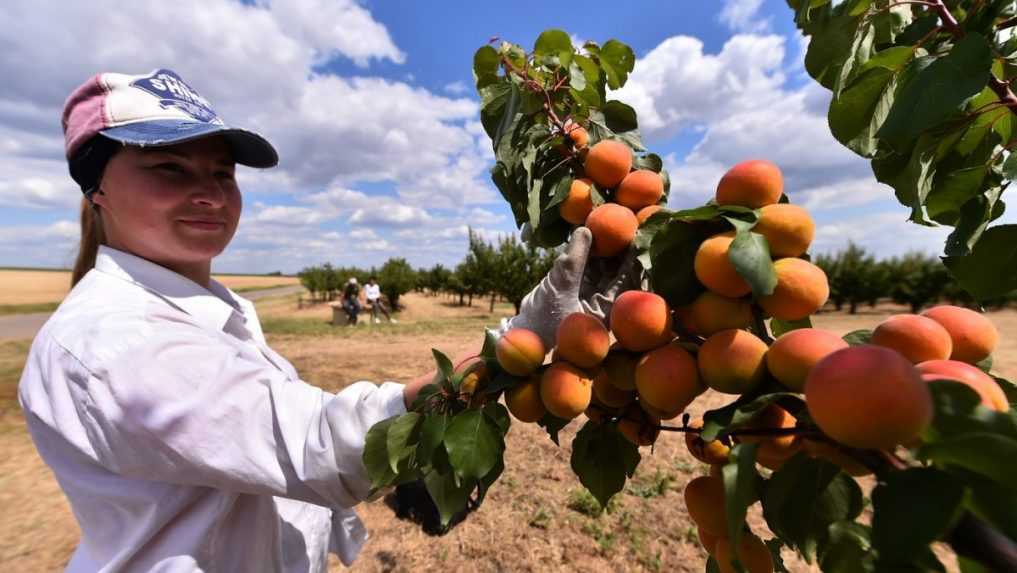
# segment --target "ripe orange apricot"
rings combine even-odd
[[[727,526],[725,510],[725,498],[723,482],[720,478],[708,476],[701,476],[695,478],[688,483],[684,491],[684,496],[688,513],[699,528],[709,534],[720,537],[727,537]]]
[[[618,346],[616,342],[601,365],[603,371],[610,383],[618,389],[627,391],[631,390],[635,390],[635,368],[641,355],[631,353]]]
[[[462,362],[455,369],[456,373],[464,375],[460,383],[459,390],[461,394],[472,395],[480,385],[488,379],[489,373],[485,363],[483,359],[479,357],[473,357]]]
[[[566,130],[569,138],[577,149],[587,146],[589,139],[589,135],[586,129],[576,124],[566,124]]]
[[[573,180],[571,184],[569,194],[559,205],[559,213],[564,220],[574,225],[583,225],[593,209],[591,193],[591,180],[583,178]]]
[[[799,392],[803,390],[808,372],[823,358],[835,351],[850,346],[842,338],[829,331],[813,328],[804,328],[787,332],[779,337],[770,347],[767,356],[767,366],[771,374],[787,388]]]
[[[499,340],[495,349],[498,363],[508,373],[517,376],[527,376],[531,374],[543,363],[546,351],[540,338],[531,330],[520,328],[514,328],[505,333]]]
[[[704,390],[697,371],[695,358],[677,343],[670,343],[645,354],[637,364],[635,376],[637,391],[641,402],[651,407],[657,412],[666,415],[665,419],[672,418],[685,409]]]
[[[749,301],[742,299],[728,298],[711,291],[703,291],[690,306],[690,316],[696,332],[703,336],[709,336],[722,330],[746,328],[752,323],[752,313]]]
[[[565,317],[558,326],[556,338],[556,350],[560,358],[565,360],[581,368],[593,368],[599,365],[607,355],[610,347],[610,336],[608,330],[600,320],[594,316],[580,312],[575,312]]]
[[[593,235],[593,245],[590,253],[599,257],[609,257],[617,255],[623,251],[632,243],[639,225],[635,215],[629,208],[613,203],[604,203],[591,211],[585,223]]]
[[[764,342],[753,334],[744,330],[731,329],[716,333],[708,338],[701,346],[698,355],[698,370],[705,384],[716,391],[731,394],[741,394],[752,389],[764,379],[766,371],[765,358],[768,347]]]
[[[775,204],[764,206],[760,211],[760,217],[752,231],[763,235],[767,240],[772,258],[791,257],[798,257],[806,252],[814,237],[815,227],[813,220],[805,209],[797,205],[787,204]]]
[[[955,360],[931,360],[920,363],[916,366],[925,381],[930,381],[940,379],[950,379],[966,384],[977,392],[983,405],[990,409],[1002,412],[1008,411],[1010,407],[1007,397],[997,382],[990,376],[978,368],[967,363]]]
[[[536,422],[545,416],[546,410],[540,398],[541,377],[534,375],[527,379],[519,382],[505,393],[505,399],[507,407],[514,417],[522,422],[531,423]]]
[[[697,459],[705,463],[713,465],[720,465],[727,464],[730,451],[729,447],[719,440],[705,441],[699,433],[691,432],[685,432],[684,436],[687,448],[692,455]],[[694,420],[689,422],[689,427],[699,429],[703,427],[703,420]]]
[[[949,333],[937,322],[924,316],[909,314],[899,314],[887,318],[875,328],[872,334],[871,343],[880,346],[891,348],[899,352],[915,364],[931,360],[947,360],[952,353],[952,342]]]
[[[998,332],[994,324],[984,315],[966,308],[949,305],[941,305],[925,310],[921,315],[936,321],[948,331],[952,340],[952,352],[949,359],[975,364],[987,358],[994,350],[998,343]]]
[[[832,463],[838,466],[849,475],[856,477],[868,475],[873,473],[870,469],[847,453],[842,451],[837,447],[831,444],[804,438],[803,442],[805,451],[813,458],[823,459]]]
[[[672,336],[672,323],[670,310],[665,300],[655,293],[637,290],[630,290],[623,293],[617,297],[610,311],[610,329],[622,347],[633,352],[644,352],[665,344]]]
[[[810,372],[805,383],[805,396],[808,412],[822,431],[835,440],[850,447],[869,449],[886,449],[915,440],[931,421],[933,413],[931,393],[919,372],[904,356],[892,349],[874,345],[862,345],[838,350],[823,359]]]
[[[660,419],[646,412],[635,404],[631,404],[622,414],[618,422],[618,429],[629,441],[638,446],[649,446],[654,444],[660,433],[659,425]]]
[[[829,286],[826,274],[821,268],[807,261],[797,258],[783,258],[774,262],[774,268],[777,278],[777,282],[774,293],[759,298],[759,305],[771,316],[780,320],[791,321],[804,319],[818,310],[825,304],[829,296]]]
[[[540,386],[540,398],[547,410],[555,416],[564,419],[572,419],[585,411],[591,402],[592,392],[592,380],[581,370],[565,362],[556,362],[545,370],[542,376]]]
[[[593,180],[599,187],[606,189],[616,187],[628,175],[632,165],[632,151],[626,144],[613,140],[603,140],[591,147],[584,164],[584,169],[586,176]]]
[[[628,405],[635,399],[636,394],[634,390],[622,390],[616,387],[610,380],[610,376],[606,369],[601,369],[593,380],[593,393],[595,398],[601,403],[612,408],[621,408]]]
[[[752,290],[747,281],[738,273],[728,257],[728,251],[735,236],[735,231],[729,231],[709,238],[702,243],[698,249],[694,261],[694,271],[698,280],[709,289],[727,297],[736,298],[747,294]]]
[[[755,209],[777,203],[783,191],[783,183],[781,171],[774,163],[764,160],[749,160],[737,164],[728,171],[719,181],[716,193],[716,202],[721,205],[739,205]]]
[[[794,416],[777,404],[769,404],[753,416],[750,421],[743,428],[756,430],[765,429],[787,429],[796,427],[796,420]],[[751,435],[738,435],[739,442],[750,443],[771,443],[779,449],[790,449],[795,439],[794,435],[788,435],[779,436]]]
[[[637,215],[637,220],[640,225],[642,225],[654,214],[659,211],[663,209],[663,205],[651,205],[638,210]]]
[[[618,186],[615,193],[615,199],[618,203],[636,211],[649,206],[655,205],[663,196],[664,188],[663,178],[656,172],[645,169],[640,169],[627,174]]]
[[[784,464],[788,460],[801,450],[801,441],[796,439],[792,441],[791,445],[787,447],[780,447],[771,442],[763,442],[757,451],[756,456],[756,462],[760,465],[774,471],[779,470]]]
[[[763,541],[753,533],[745,532],[742,536],[737,549],[737,559],[747,573],[773,573],[774,565],[771,553]],[[734,546],[729,538],[718,538],[715,549],[715,557],[720,573],[734,573],[739,570],[734,567],[735,553]]]

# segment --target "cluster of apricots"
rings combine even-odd
[[[664,194],[664,181],[659,173],[646,169],[633,169],[633,157],[630,147],[620,141],[602,140],[582,154],[584,176],[573,180],[568,194],[559,205],[559,212],[562,218],[573,225],[584,225],[589,228],[594,238],[592,255],[602,257],[612,257],[624,251],[632,243],[639,225],[662,207],[660,203]],[[589,138],[584,128],[576,127],[567,134],[578,149],[584,149]],[[609,193],[611,200],[594,207],[592,188],[594,184],[602,191]]]
[[[985,316],[965,308],[943,305],[918,314],[893,315],[874,328],[870,343],[853,346],[833,332],[813,327],[789,330],[769,344],[751,331],[755,315],[787,321],[804,320],[824,306],[830,290],[824,272],[803,257],[814,236],[814,223],[804,208],[779,202],[784,189],[780,170],[769,161],[755,160],[737,164],[719,181],[715,201],[721,205],[737,205],[756,210],[760,218],[751,231],[766,237],[778,281],[772,294],[757,297],[727,258],[734,231],[707,238],[697,250],[693,272],[706,289],[692,304],[674,310],[656,293],[635,290],[619,295],[606,322],[581,312],[569,315],[560,323],[549,365],[544,363],[548,350],[535,333],[520,328],[507,332],[496,345],[496,360],[505,371],[523,379],[505,393],[508,409],[519,421],[535,423],[548,413],[568,421],[584,413],[594,423],[616,423],[621,434],[638,446],[651,446],[659,435],[661,421],[677,418],[705,390],[740,396],[773,378],[791,392],[802,393],[808,414],[823,435],[793,431],[799,424],[794,415],[774,402],[759,411],[746,425],[723,439],[704,441],[697,429],[703,427],[703,419],[691,420],[684,436],[690,454],[710,467],[710,474],[693,479],[685,489],[685,501],[705,549],[716,558],[721,571],[733,571],[734,556],[749,572],[773,572],[773,562],[764,542],[747,528],[736,548],[727,536],[722,471],[734,443],[757,442],[756,462],[774,471],[799,452],[834,463],[853,476],[867,475],[871,470],[850,454],[850,449],[889,450],[918,443],[934,412],[928,382],[946,378],[971,386],[987,408],[1005,412],[1010,406],[998,383],[975,365],[991,355],[998,341],[997,329]],[[602,140],[586,154],[585,179],[578,179],[561,209],[564,218],[593,229],[595,253],[608,257],[626,248],[647,209],[657,209],[663,191],[658,173],[631,169],[631,155],[626,145]],[[593,207],[589,200],[589,180],[612,191],[615,202]]]

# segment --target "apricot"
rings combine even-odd
[[[455,368],[455,373],[464,374],[460,382],[459,390],[461,394],[472,395],[481,384],[488,379],[489,373],[483,358],[475,357],[464,361],[460,365]]]
[[[860,477],[874,473],[870,469],[847,453],[832,444],[808,439],[804,439],[803,444],[804,450],[813,458],[822,459],[838,466],[847,474],[856,477]]]
[[[791,331],[782,335],[771,345],[767,354],[767,366],[771,374],[786,387],[797,392],[802,391],[808,373],[819,361],[835,351],[850,346],[842,338],[829,331],[813,328],[804,328]]]
[[[806,252],[814,237],[815,227],[813,220],[805,209],[799,206],[790,204],[775,204],[764,206],[760,211],[760,217],[752,231],[764,236],[767,240],[772,258],[791,257],[798,257]]]
[[[604,203],[591,211],[585,223],[593,235],[593,244],[591,252],[594,256],[603,257],[615,256],[623,251],[632,243],[639,225],[635,215],[630,209],[614,203]]]
[[[571,184],[569,193],[565,199],[559,204],[559,213],[564,220],[574,225],[583,225],[586,221],[593,208],[591,192],[591,181],[588,179],[574,179]]]
[[[701,346],[698,355],[698,370],[705,384],[716,391],[731,394],[741,394],[750,390],[760,383],[765,377],[765,356],[767,352],[767,345],[752,333],[742,330],[730,329],[713,334]]]
[[[659,425],[661,420],[633,404],[627,408],[618,421],[618,429],[629,441],[638,446],[649,446],[654,444],[660,433]]]
[[[513,416],[521,422],[534,423],[544,417],[546,410],[541,400],[540,394],[541,384],[541,377],[536,375],[519,382],[505,393],[506,405]]]
[[[929,381],[941,379],[949,379],[964,383],[976,391],[981,399],[981,403],[987,408],[1001,412],[1007,412],[1010,408],[1007,397],[997,382],[990,376],[978,368],[967,363],[955,360],[932,360],[919,363],[916,367],[924,380]]]
[[[751,290],[750,285],[737,271],[728,258],[728,252],[735,235],[735,231],[729,231],[706,239],[698,248],[694,261],[694,271],[697,278],[705,287],[726,297],[735,298],[748,294]]]
[[[610,347],[610,336],[608,330],[600,320],[594,316],[580,312],[575,312],[565,317],[558,326],[556,337],[556,350],[560,358],[582,368],[593,368],[599,365],[607,355]]]
[[[933,403],[928,385],[908,359],[895,350],[875,345],[861,345],[836,351],[820,361],[808,374],[805,386],[805,399],[809,414],[823,432],[838,442],[854,448],[873,449],[886,449],[915,440],[930,423],[933,415]]]
[[[764,442],[760,444],[756,454],[756,462],[760,465],[774,471],[779,470],[784,464],[788,460],[796,454],[801,448],[799,440],[793,440],[790,447],[784,448],[777,446],[771,442]]]
[[[697,334],[708,336],[723,330],[747,328],[752,322],[752,312],[750,303],[746,300],[725,297],[712,291],[703,291],[690,306],[689,313]]]
[[[613,408],[620,408],[626,406],[634,400],[636,395],[635,390],[622,390],[616,387],[610,380],[610,376],[606,370],[601,369],[593,380],[593,393],[600,403]]]
[[[606,377],[614,387],[620,390],[627,391],[635,390],[635,369],[639,359],[640,355],[630,353],[620,348],[613,348],[608,354],[602,364],[602,371]]]
[[[757,536],[746,531],[742,536],[735,553],[735,548],[731,540],[726,537],[719,538],[716,543],[714,555],[719,569],[721,573],[734,573],[738,571],[734,564],[737,552],[737,559],[746,573],[773,573],[774,565],[771,553],[764,542]]]
[[[546,409],[555,416],[564,419],[572,419],[585,411],[591,402],[592,392],[592,380],[581,370],[565,362],[556,362],[545,370],[542,376],[540,386],[540,397]]]
[[[826,274],[821,268],[807,261],[797,258],[784,258],[773,262],[777,278],[777,284],[772,294],[760,297],[759,304],[769,315],[780,320],[788,321],[801,320],[818,311],[826,302],[829,296],[829,286]]]
[[[593,180],[599,187],[607,189],[616,187],[628,175],[632,165],[632,151],[625,143],[613,140],[603,140],[591,147],[584,164],[584,169],[586,176]]]
[[[984,315],[970,309],[949,305],[941,305],[925,310],[921,315],[936,321],[945,328],[950,335],[952,342],[952,351],[949,359],[974,364],[983,360],[991,355],[998,343],[998,332],[994,324]]]
[[[635,373],[636,387],[640,400],[663,415],[675,414],[663,419],[670,419],[685,409],[704,389],[698,375],[695,358],[677,343],[671,343],[646,353],[638,362]]]
[[[742,428],[751,430],[774,429],[787,429],[796,427],[796,421],[795,417],[779,405],[771,403],[754,415],[751,420]],[[790,450],[795,439],[795,435],[772,436],[743,434],[738,436],[739,442],[750,443],[772,444],[778,449]]]
[[[714,555],[714,552],[719,536],[712,535],[706,532],[701,528],[697,528],[699,539],[702,545],[709,555]]]
[[[589,419],[596,423],[602,423],[613,417],[622,415],[623,408],[613,408],[606,405],[599,401],[594,390],[590,404],[584,412]]]
[[[684,406],[675,408],[668,410],[657,408],[649,404],[644,400],[637,400],[637,404],[647,413],[653,417],[662,420],[670,420],[675,418],[684,411]]]
[[[725,510],[725,498],[723,482],[721,478],[709,476],[701,476],[695,478],[688,483],[684,491],[684,497],[689,515],[700,529],[711,535],[725,538],[728,534]]]
[[[660,205],[649,205],[651,206],[644,207],[638,210],[637,214],[637,220],[639,225],[643,225],[652,215],[664,208]]]
[[[692,432],[685,432],[684,436],[687,448],[692,455],[700,461],[715,466],[722,465],[728,463],[728,459],[730,448],[719,440],[706,441],[702,438],[700,433]],[[699,429],[703,427],[703,420],[693,420],[687,425],[691,428]]]
[[[543,363],[546,352],[543,343],[537,334],[530,330],[521,328],[514,328],[505,333],[497,342],[495,350],[498,363],[508,373],[517,376],[527,376],[533,373]]]
[[[664,187],[663,178],[656,172],[644,169],[640,169],[627,174],[618,186],[615,193],[616,202],[633,210],[638,211],[646,207],[654,205],[663,197]]]
[[[937,322],[927,317],[910,314],[899,314],[887,318],[875,328],[872,334],[871,343],[876,345],[894,349],[915,364],[931,360],[947,360],[952,353],[952,342],[949,332]]]
[[[778,202],[783,192],[783,183],[781,171],[774,163],[764,160],[749,160],[737,164],[724,174],[720,180],[716,192],[716,202],[721,205],[738,205],[755,209]]]
[[[693,320],[692,313],[692,305],[688,304],[674,309],[675,318],[682,329],[691,334],[698,334],[698,330]]]
[[[610,329],[622,347],[630,351],[643,352],[659,347],[672,338],[672,321],[669,307],[664,299],[655,293],[637,290],[630,290],[623,293],[617,297],[610,311]]]
[[[581,126],[570,122],[566,124],[566,133],[576,148],[581,148],[588,145],[589,137],[588,131]]]

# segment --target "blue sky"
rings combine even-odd
[[[377,265],[394,256],[406,257],[414,266],[457,263],[465,253],[468,224],[489,238],[516,231],[509,210],[486,173],[493,162],[489,141],[481,128],[471,74],[472,53],[494,35],[529,47],[544,28],[561,27],[579,41],[617,38],[631,45],[637,54],[636,72],[615,96],[636,108],[647,147],[664,157],[672,179],[671,208],[699,205],[711,196],[721,173],[740,160],[761,157],[775,161],[785,173],[788,195],[811,210],[819,225],[813,252],[836,250],[852,239],[886,257],[914,249],[939,252],[947,230],[906,225],[907,211],[893,200],[892,190],[876,184],[866,162],[852,155],[830,136],[825,117],[829,95],[802,72],[803,45],[784,0],[647,1],[627,4],[591,0],[580,10],[537,1],[517,2],[509,13],[504,3],[325,0],[203,0],[67,3],[54,0],[11,0],[0,5],[0,21],[20,23],[0,29],[0,74],[0,251],[0,266],[64,267],[72,262],[77,242],[78,190],[66,174],[58,117],[64,99],[75,86],[100,70],[139,74],[162,66],[173,69],[211,101],[227,122],[263,132],[280,150],[282,165],[269,171],[243,169],[239,175],[246,202],[238,236],[212,268],[220,272],[293,272],[316,263]]]

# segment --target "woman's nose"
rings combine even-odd
[[[196,188],[192,196],[192,200],[196,203],[215,207],[219,207],[224,204],[226,196],[226,190],[221,182],[216,176],[208,175],[196,182]]]

